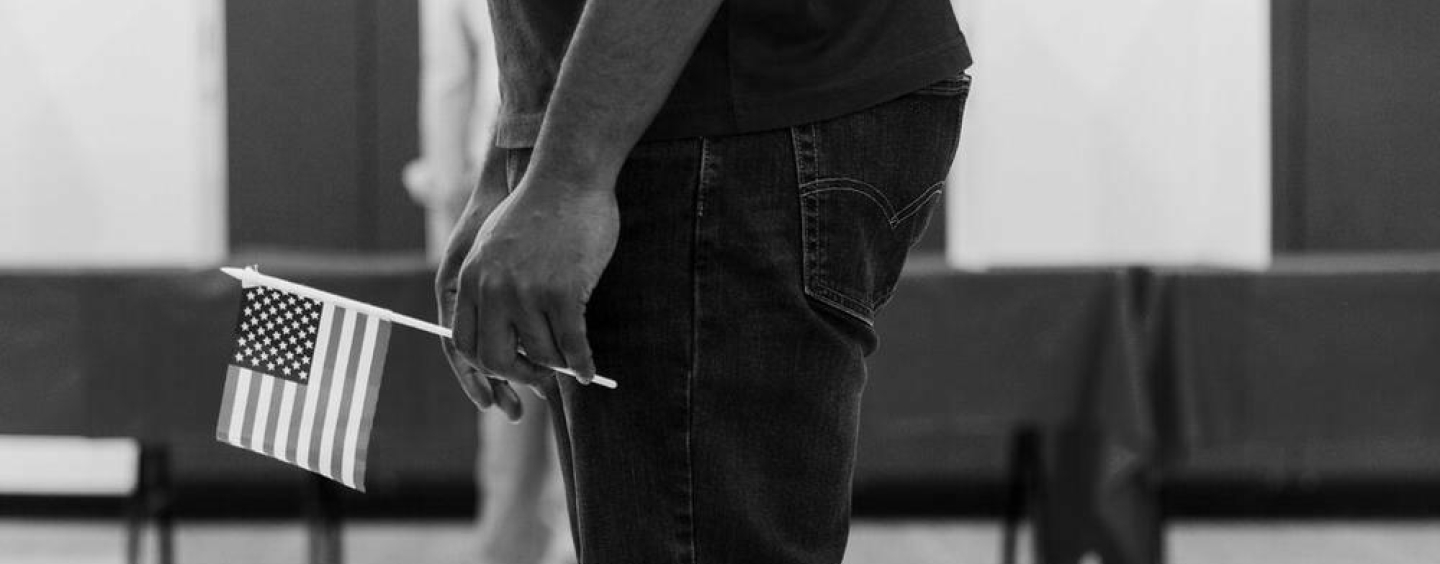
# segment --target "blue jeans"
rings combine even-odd
[[[877,346],[872,317],[891,295],[910,247],[920,236],[937,202],[955,154],[970,79],[963,75],[858,113],[787,129],[725,137],[646,142],[635,148],[617,179],[621,223],[618,247],[590,300],[586,318],[598,371],[621,383],[616,391],[560,378],[549,392],[579,560],[585,564],[689,564],[840,563],[847,543],[858,418],[866,375],[863,358]],[[528,164],[528,150],[508,154],[512,187]]]

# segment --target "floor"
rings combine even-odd
[[[1174,523],[1168,538],[1171,564],[1440,564],[1440,521],[1259,523],[1223,522]],[[997,564],[1000,531],[994,523],[970,521],[862,520],[855,524],[846,564]],[[68,520],[35,522],[0,519],[0,564],[92,564],[121,562],[122,531],[112,523]],[[275,564],[301,562],[306,554],[306,540],[297,522],[211,522],[181,524],[176,542],[177,562]],[[349,563],[467,563],[469,525],[461,521],[357,521],[346,530],[345,549]]]

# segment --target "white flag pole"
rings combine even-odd
[[[354,310],[396,323],[431,333],[447,339],[454,338],[451,329],[362,302],[275,277],[263,274],[252,268],[221,267],[220,271],[245,283],[265,286]],[[592,381],[604,387],[614,389],[618,384],[613,380],[596,374]],[[578,378],[577,373],[568,368],[547,367],[557,372]]]
[[[431,333],[450,339],[453,335],[450,329],[365,303],[261,273],[250,268],[243,269],[228,267],[223,267],[221,271],[243,282],[270,287],[323,302],[327,302]]]

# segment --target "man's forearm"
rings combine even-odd
[[[505,160],[505,150],[495,146],[493,128],[486,137],[488,139],[484,159],[481,164],[479,179],[473,187],[468,201],[451,233],[446,252],[441,264],[440,277],[448,280],[458,274],[477,233],[488,216],[508,194],[507,174]]]
[[[551,97],[527,175],[531,175],[573,185],[608,187],[628,154],[658,112],[723,0],[589,0],[564,58],[556,86]]]

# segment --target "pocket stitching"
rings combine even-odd
[[[859,301],[832,287],[818,278],[813,280],[810,284],[806,284],[804,290],[807,295],[859,320],[868,326],[874,326],[872,318],[874,314],[874,309],[866,306]]]
[[[829,283],[820,273],[820,267],[817,263],[825,253],[824,243],[818,235],[821,219],[818,207],[822,201],[817,195],[826,192],[850,192],[859,194],[869,199],[885,214],[888,227],[893,231],[940,196],[945,182],[941,180],[930,185],[907,205],[897,211],[886,194],[873,185],[857,179],[842,177],[831,177],[802,183],[800,196],[805,205],[802,222],[806,235],[804,243],[808,248],[813,245],[813,252],[807,252],[803,258],[805,266],[804,278],[806,294],[851,316],[870,326],[874,325],[873,318],[875,310],[889,299],[894,289],[864,300],[851,294],[864,294],[864,291],[841,289]]]
[[[801,204],[802,250],[802,290],[806,296],[828,306],[841,313],[872,327],[874,310],[861,301],[827,283],[822,273],[821,261],[826,252],[824,238],[820,236],[822,218],[818,208],[821,202],[820,198],[810,197],[816,192],[802,190],[797,194]],[[816,181],[802,184],[802,186],[812,186]]]
[[[892,221],[892,229],[896,226],[914,216],[919,210],[924,208],[941,195],[946,181],[942,180],[928,186],[922,195],[916,198],[912,203],[908,205],[897,214]]]
[[[877,205],[886,216],[888,224],[893,229],[901,223],[911,217],[942,192],[945,180],[938,181],[925,188],[922,193],[898,211],[882,190],[866,182],[856,179],[844,177],[831,177],[803,183],[801,197],[810,197],[823,192],[838,191],[854,192],[865,196]],[[845,185],[816,187],[839,182]],[[855,188],[851,184],[861,186],[869,190],[862,190]]]

